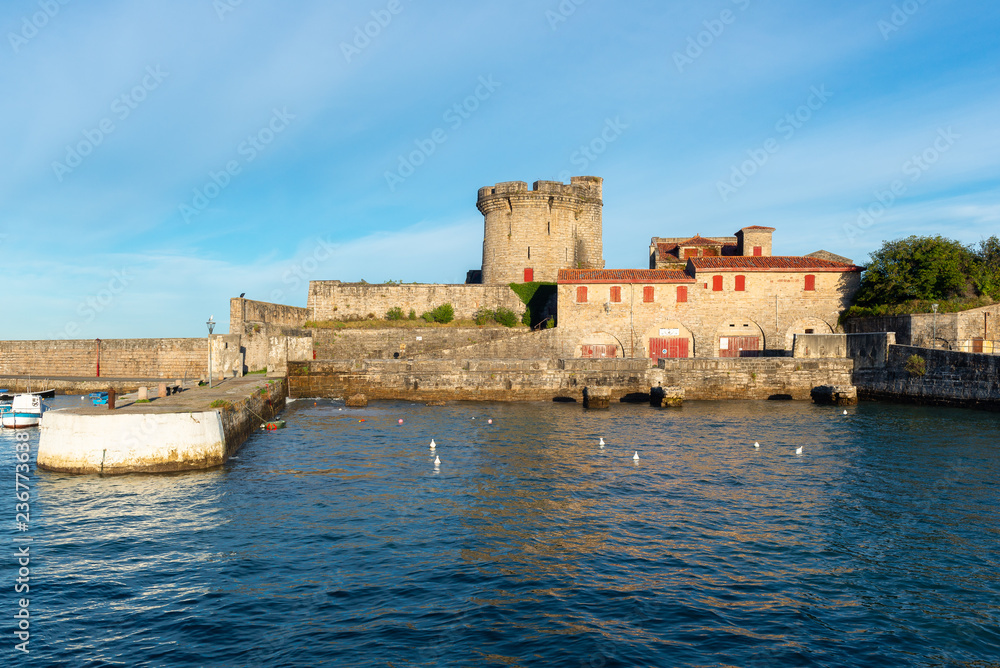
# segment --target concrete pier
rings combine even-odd
[[[287,386],[284,380],[248,377],[223,381],[213,388],[194,388],[163,398],[154,398],[147,403],[136,403],[136,396],[119,398],[117,410],[91,406],[46,412],[42,420],[37,462],[38,468],[59,472],[81,474],[121,474],[145,472],[168,472],[210,468],[225,463],[261,424],[272,419],[284,408]]]

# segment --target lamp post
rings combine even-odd
[[[934,314],[933,318],[932,339],[932,347],[936,349],[936,317],[938,310],[939,304],[936,303],[931,305],[932,310]]]
[[[210,319],[206,322],[209,334],[208,341],[209,363],[209,388],[211,388],[213,379],[212,376],[212,349],[211,336],[215,325],[214,316],[210,316]]]

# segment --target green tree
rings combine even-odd
[[[872,254],[855,302],[862,306],[875,306],[889,304],[898,304],[915,299],[925,300],[948,299],[963,296],[969,296],[975,291],[971,275],[975,270],[978,259],[972,251],[958,242],[939,236],[911,236],[904,239],[884,242],[882,248]]]

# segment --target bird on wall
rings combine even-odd
[[[239,298],[244,298],[244,297],[246,293],[245,292],[240,294]]]

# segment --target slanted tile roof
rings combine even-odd
[[[675,257],[679,256],[678,255],[678,246],[675,244],[662,243],[658,243],[657,246],[659,257],[664,257],[669,254]]]
[[[864,269],[851,263],[838,262],[814,257],[796,256],[784,256],[750,257],[739,256],[737,257],[722,257],[690,258],[689,261],[696,270],[715,271],[754,271],[799,272],[811,271],[820,272],[845,272],[860,271]]]
[[[725,245],[725,241],[711,239],[702,237],[697,235],[676,245],[681,246],[721,246]]]
[[[624,284],[641,283],[645,284],[660,283],[693,283],[694,279],[684,271],[678,270],[657,269],[653,270],[623,269],[586,270],[581,269],[563,269],[558,272],[557,282],[561,284],[610,283],[620,283]]]

